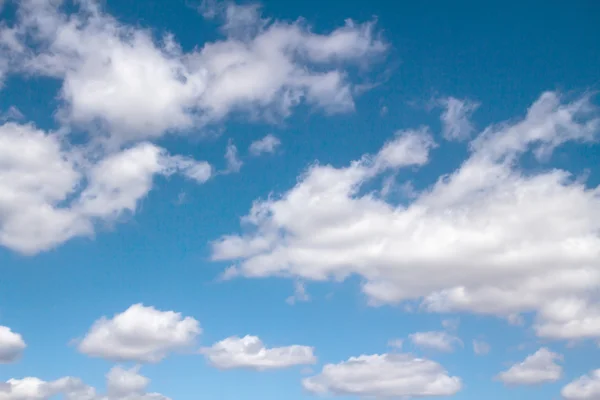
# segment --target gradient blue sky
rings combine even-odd
[[[107,371],[150,378],[148,390],[175,400],[210,399],[285,399],[427,396],[458,399],[560,399],[600,399],[600,376],[590,378],[587,396],[580,378],[598,368],[600,333],[600,161],[598,95],[600,80],[600,5],[593,1],[475,2],[315,1],[240,3],[146,0],[59,2],[47,0],[0,1],[0,112],[0,326],[11,329],[0,332],[0,381],[36,377],[47,382],[74,376],[98,391],[89,398],[67,385],[35,383],[24,396],[15,381],[0,387],[0,400],[85,399],[152,399],[141,389],[106,389]],[[256,335],[267,348],[281,347],[280,352],[255,353],[216,342]],[[343,363],[351,357],[380,354],[387,361],[348,372]],[[93,330],[137,303],[142,314],[123,314],[122,323],[103,326],[105,337]],[[254,224],[241,221],[255,203],[268,211]],[[133,150],[146,149],[141,158],[125,158],[111,170],[106,164]],[[74,233],[62,237],[58,212],[64,212]],[[251,145],[269,135],[275,139],[259,153]],[[462,286],[471,300],[443,296]],[[198,320],[202,333],[181,324],[186,316]],[[141,348],[160,357],[152,361],[128,350]],[[486,342],[490,352],[477,355],[472,342]],[[553,179],[555,171],[570,171],[571,179]],[[418,359],[426,360],[431,370],[414,368]],[[175,318],[176,327],[160,325],[162,319]],[[390,345],[395,338],[404,340],[401,349]],[[437,295],[441,306],[431,305]]]

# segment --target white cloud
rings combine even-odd
[[[310,301],[310,295],[306,292],[305,283],[299,281],[294,283],[294,294],[286,299],[286,302],[291,305],[293,305],[297,302],[306,302]]]
[[[480,355],[485,355],[489,353],[491,349],[490,345],[487,342],[479,340],[473,340],[473,350],[475,354]]]
[[[303,385],[307,391],[322,395],[329,394],[344,396],[344,395],[379,398],[404,398],[438,396],[448,396],[456,394],[462,387],[461,378],[449,376],[442,366],[433,361],[413,357],[406,354],[378,354],[373,355],[362,355],[337,364],[326,364],[319,375],[303,379]]]
[[[20,379],[11,379],[0,385],[0,400],[48,400],[56,396],[60,396],[66,400],[169,400],[169,398],[157,393],[147,393],[146,389],[151,380],[139,374],[137,367],[127,370],[117,366],[110,370],[106,376],[108,393],[104,395],[98,394],[95,388],[87,385],[78,378],[66,377],[47,382],[35,377],[27,377]]]
[[[67,200],[68,195],[74,191],[78,183],[83,177],[76,167],[77,152],[63,151],[64,146],[58,135],[48,135],[30,125],[22,125],[8,123],[0,126],[0,189],[0,243],[10,248],[27,253],[51,247],[76,235],[90,233],[89,221],[79,219],[78,215],[57,206]]]
[[[10,328],[4,326],[0,326],[0,364],[4,364],[11,363],[16,361],[20,358],[22,353],[25,349],[26,345],[21,335],[12,331]]]
[[[249,229],[242,234],[226,235],[213,243],[213,260],[235,260],[228,276],[253,277],[282,276],[304,280],[343,279],[352,275],[359,275],[364,282],[362,288],[371,304],[392,303],[419,300],[422,309],[432,312],[470,312],[495,315],[517,322],[521,313],[532,312],[536,315],[536,330],[542,337],[600,337],[596,316],[600,314],[593,305],[598,299],[596,289],[600,282],[600,188],[591,188],[561,169],[523,171],[519,165],[520,157],[530,151],[540,160],[548,156],[555,147],[569,141],[584,142],[596,139],[600,128],[597,110],[586,96],[567,103],[556,93],[546,92],[532,105],[524,118],[488,127],[469,144],[471,154],[456,171],[442,176],[430,187],[422,191],[408,205],[391,203],[375,192],[362,193],[361,189],[388,169],[425,164],[434,145],[426,129],[400,135],[373,156],[366,155],[344,167],[313,165],[300,178],[296,186],[283,194],[256,201],[243,221]],[[557,314],[558,306],[576,299],[579,305]]]
[[[388,342],[388,346],[398,349],[402,349],[402,348],[404,344],[404,340],[402,339],[393,339]]]
[[[562,375],[562,367],[554,361],[562,361],[563,357],[560,355],[552,352],[546,348],[541,348],[535,353],[529,356],[523,361],[514,365],[509,369],[499,374],[497,378],[504,383],[508,385],[531,385],[549,382],[554,382],[560,379]]]
[[[577,298],[572,296],[550,300],[548,302],[542,310],[539,317],[534,325],[534,329],[538,336],[558,339],[573,340],[589,338],[596,338],[600,337],[600,308],[597,304],[591,304],[591,301],[581,298]],[[582,275],[581,279],[585,279]]]
[[[243,162],[239,159],[237,147],[235,146],[231,140],[227,144],[225,155],[225,159],[227,163],[226,173],[239,172],[243,164]]]
[[[150,142],[169,132],[186,130],[220,122],[231,113],[241,111],[253,118],[278,119],[287,116],[301,101],[335,113],[353,108],[352,86],[345,66],[384,52],[386,47],[374,30],[374,23],[357,24],[347,20],[344,26],[326,34],[315,33],[301,20],[290,23],[263,19],[257,6],[224,5],[222,9],[224,38],[198,47],[185,54],[171,34],[155,41],[151,30],[124,24],[107,14],[96,0],[78,2],[72,7],[61,7],[60,2],[25,0],[18,3],[16,20],[0,27],[0,60],[8,60],[0,69],[11,73],[54,77],[60,81],[62,105],[56,114],[63,126],[58,132],[44,132],[28,124],[4,123],[0,130],[0,244],[25,254],[32,254],[53,248],[74,237],[94,235],[96,221],[112,220],[124,213],[133,213],[152,187],[154,177],[178,173],[201,184],[215,174],[208,163],[169,153]],[[233,143],[228,144],[226,155],[228,173],[238,171],[242,164]],[[80,147],[69,143],[72,128],[82,129],[87,135]],[[270,138],[261,145],[264,152],[276,144]]]
[[[89,173],[90,184],[82,192],[78,202],[78,206],[83,214],[98,217],[105,217],[117,214],[124,210],[135,211],[138,199],[142,198],[151,190],[154,174],[161,174],[168,175],[181,169],[184,174],[202,183],[210,177],[211,171],[210,166],[204,162],[197,162],[181,157],[170,157],[161,149],[149,143],[142,143],[134,147],[108,157],[92,167]]]
[[[224,369],[245,368],[259,370],[280,369],[300,365],[315,364],[317,359],[313,353],[314,349],[308,346],[294,345],[282,347],[267,348],[258,337],[248,335],[241,338],[237,337],[230,337],[216,343],[212,347],[203,348],[201,351],[210,363],[217,368]]]
[[[153,363],[162,360],[171,352],[188,348],[194,345],[196,337],[201,333],[200,325],[194,318],[184,317],[179,313],[171,311],[161,311],[151,307],[146,307],[141,304],[135,304],[122,313],[116,315],[111,319],[103,317],[95,322],[87,334],[78,345],[78,350],[86,355],[118,361],[134,361],[146,363]]]
[[[454,351],[456,345],[463,345],[460,339],[445,332],[428,331],[430,332],[419,332],[409,335],[411,342],[416,346],[435,350],[445,352],[450,352]]]
[[[28,124],[4,123],[0,128],[0,244],[26,254],[32,254],[52,248],[74,237],[93,234],[95,220],[111,220],[126,212],[135,212],[139,201],[151,190],[154,176],[159,175],[168,176],[176,172],[200,183],[211,177],[211,166],[207,163],[180,156],[171,156],[163,149],[152,144],[143,142],[121,151],[101,154],[69,145],[59,133],[45,133]]]
[[[52,76],[62,80],[61,97],[65,104],[59,115],[64,123],[86,128],[99,126],[116,143],[155,138],[172,131],[182,131],[218,122],[234,111],[248,112],[251,116],[269,119],[285,117],[302,101],[330,112],[353,110],[352,84],[348,77],[346,65],[350,63],[369,62],[386,51],[386,44],[376,36],[373,22],[358,24],[349,20],[341,27],[325,34],[314,33],[303,21],[289,22],[261,19],[258,7],[229,5],[224,10],[223,39],[201,45],[189,52],[184,52],[172,36],[166,34],[160,42],[155,41],[149,29],[125,25],[103,11],[95,0],[81,2],[68,13],[53,2],[26,0],[19,3],[19,19],[15,26],[5,27],[1,30],[3,36],[12,38],[9,56],[13,61],[12,71]]]
[[[440,117],[442,124],[442,133],[445,139],[450,140],[466,140],[474,133],[475,129],[471,121],[471,114],[479,107],[478,103],[467,100],[461,100],[453,97],[449,97],[440,100],[440,104],[445,108]]]
[[[272,153],[281,145],[281,141],[275,135],[269,134],[264,137],[251,143],[249,150],[252,155],[258,156],[264,153]]]
[[[561,392],[562,397],[567,400],[594,400],[600,398],[600,368],[571,382],[564,387]]]
[[[426,164],[429,159],[429,153],[432,148],[436,146],[427,129],[424,128],[416,131],[402,131],[398,133],[394,139],[387,142],[375,157],[374,162],[376,169],[371,172],[375,173],[391,169],[412,166],[420,166]]]

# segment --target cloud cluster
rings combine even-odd
[[[66,377],[49,382],[33,377],[27,377],[20,379],[11,379],[4,383],[0,383],[0,400],[48,400],[60,396],[66,400],[169,400],[169,398],[157,393],[148,393],[146,390],[151,380],[139,374],[139,368],[126,369],[116,366],[109,371],[106,376],[107,394],[98,394],[96,389],[86,384],[78,378]]]
[[[372,304],[393,304],[417,300],[423,310],[434,312],[462,311],[499,316],[514,321],[523,313],[534,312],[534,328],[539,336],[560,339],[600,338],[600,310],[597,305],[600,279],[600,188],[590,187],[564,170],[539,168],[534,171],[524,171],[520,166],[521,157],[530,154],[540,162],[546,160],[555,148],[567,142],[585,142],[595,140],[600,130],[599,112],[587,96],[568,101],[555,92],[545,92],[533,103],[523,118],[487,127],[469,143],[470,155],[457,170],[442,176],[432,185],[419,193],[410,204],[393,204],[376,190],[365,192],[364,188],[386,173],[394,173],[402,167],[417,167],[426,163],[436,146],[426,128],[400,133],[375,155],[366,155],[344,167],[314,164],[301,176],[295,187],[280,195],[256,201],[242,222],[250,228],[242,234],[225,235],[213,243],[213,260],[234,260],[226,277],[244,276],[249,277],[286,276],[294,279],[323,281],[357,275],[364,279],[362,289]]]
[[[253,116],[271,119],[288,116],[295,105],[305,102],[330,112],[339,112],[354,109],[353,86],[347,77],[346,67],[384,53],[387,47],[374,30],[374,22],[360,24],[349,20],[341,27],[325,34],[314,33],[304,21],[289,22],[268,20],[262,17],[257,6],[228,4],[220,13],[224,37],[185,53],[172,35],[166,34],[156,41],[150,30],[124,24],[104,12],[96,0],[78,0],[69,12],[59,2],[46,0],[25,0],[19,3],[18,19],[14,24],[3,28],[0,44],[3,55],[12,62],[5,68],[12,72],[48,76],[62,80],[60,94],[63,104],[59,115],[66,124],[87,128],[99,126],[116,141],[132,141],[156,138],[168,132],[183,131],[221,121],[232,112],[241,111]]]
[[[115,315],[111,320],[104,317],[95,322],[87,334],[78,345],[79,351],[90,356],[103,358],[115,361],[133,361],[145,363],[154,363],[162,360],[171,352],[188,348],[194,345],[197,337],[201,332],[199,322],[192,317],[184,317],[179,313],[172,311],[162,311],[136,303],[122,313]]]

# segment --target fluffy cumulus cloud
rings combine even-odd
[[[119,361],[134,361],[144,363],[153,363],[164,359],[171,352],[188,348],[194,345],[197,336],[202,332],[198,321],[190,317],[184,317],[179,313],[171,311],[162,311],[136,303],[122,313],[116,315],[111,319],[104,317],[95,322],[87,334],[78,345],[79,351],[90,356]]]
[[[243,164],[243,163],[239,158],[238,154],[238,150],[234,143],[230,140],[227,145],[225,154],[225,158],[227,165],[227,167],[224,173],[230,173],[239,172]]]
[[[26,344],[21,335],[12,331],[10,328],[4,326],[0,326],[0,364],[5,364],[14,362],[19,359],[22,353],[26,349]]]
[[[264,153],[273,153],[281,144],[280,139],[275,136],[271,134],[269,134],[264,137],[251,143],[249,150],[252,155],[256,156],[260,155]]]
[[[467,139],[474,133],[475,129],[471,121],[471,115],[479,106],[479,104],[475,102],[467,100],[461,100],[453,97],[449,97],[439,100],[440,104],[444,109],[440,117],[442,124],[442,133],[445,139],[458,141]]]
[[[117,366],[110,370],[106,376],[107,394],[98,394],[95,388],[89,386],[79,379],[72,377],[66,377],[51,381],[46,381],[33,377],[27,377],[20,379],[11,379],[0,385],[0,400],[46,400],[60,396],[66,400],[169,400],[169,398],[157,393],[148,393],[146,389],[151,380],[139,374],[137,367],[127,370]]]
[[[377,354],[353,357],[346,361],[336,364],[326,364],[319,375],[303,379],[303,387],[310,392],[323,395],[357,396],[367,398],[405,398],[435,396],[449,396],[457,393],[462,387],[461,380],[457,377],[449,376],[442,366],[433,361],[413,357],[406,354]]]
[[[312,347],[299,345],[294,345],[282,347],[267,348],[258,337],[248,335],[244,337],[230,337],[216,343],[212,347],[203,348],[201,351],[210,363],[212,365],[221,369],[227,369],[244,368],[258,370],[280,369],[300,365],[314,364],[317,360]]]
[[[422,310],[433,312],[469,312],[499,316],[515,322],[524,313],[534,313],[534,328],[539,336],[558,339],[600,338],[600,309],[597,305],[600,280],[600,188],[587,186],[584,180],[564,170],[544,168],[544,163],[555,148],[567,142],[581,143],[596,140],[600,129],[599,111],[588,97],[565,99],[559,93],[545,92],[530,106],[524,117],[487,127],[469,143],[470,154],[459,167],[416,194],[409,204],[392,203],[376,190],[366,191],[378,178],[392,173],[401,175],[403,166],[414,168],[427,163],[436,146],[426,128],[400,133],[373,155],[366,155],[344,167],[312,164],[290,191],[255,202],[243,221],[248,230],[243,233],[223,236],[213,243],[213,260],[234,260],[226,275],[251,277],[284,276],[296,279],[324,281],[358,275],[364,281],[362,289],[372,304],[394,304],[418,301]],[[530,155],[541,164],[535,171],[522,169],[520,161]]]
[[[172,156],[156,145],[146,142],[114,152],[98,154],[90,149],[70,145],[60,133],[42,131],[29,124],[19,124],[10,122],[0,125],[0,244],[22,253],[31,254],[54,247],[76,236],[93,234],[95,220],[112,220],[126,212],[135,212],[138,203],[151,190],[154,176],[167,176],[178,173],[201,184],[210,178],[212,169],[208,163],[181,156]]]
[[[414,346],[445,352],[450,352],[454,351],[456,346],[462,346],[462,341],[458,338],[445,332],[439,331],[431,331],[427,332],[419,332],[409,335],[410,339]]]
[[[498,375],[497,379],[508,385],[531,385],[549,382],[554,382],[560,379],[562,375],[562,367],[555,362],[562,361],[563,357],[545,348],[542,348],[535,353],[529,356],[523,361],[514,365],[507,370]]]
[[[562,397],[567,400],[592,400],[600,398],[600,369],[591,372],[587,375],[585,375],[571,382],[564,387],[561,392]]]
[[[287,116],[298,103],[305,102],[333,113],[353,109],[353,86],[348,78],[346,66],[369,59],[385,52],[387,46],[377,35],[373,22],[359,23],[348,20],[343,26],[323,34],[316,33],[302,21],[289,22],[269,20],[262,17],[257,6],[225,5],[216,11],[222,22],[223,39],[204,44],[189,52],[184,52],[171,34],[167,34],[160,40],[155,40],[149,29],[124,24],[104,12],[96,0],[78,1],[75,8],[62,8],[60,2],[25,0],[19,3],[18,19],[14,25],[3,27],[0,43],[3,54],[13,61],[2,69],[54,77],[63,81],[60,96],[64,103],[59,115],[66,124],[86,127],[100,125],[116,141],[140,140],[217,122],[234,111],[248,112],[252,115],[271,119]]]

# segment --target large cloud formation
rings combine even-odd
[[[170,33],[157,41],[149,30],[123,24],[104,12],[96,0],[76,0],[68,12],[62,1],[38,0],[19,1],[18,19],[15,25],[4,28],[0,47],[11,61],[9,70],[53,77],[62,80],[60,96],[64,103],[60,115],[64,122],[88,128],[100,124],[115,141],[139,140],[158,137],[169,131],[180,131],[219,121],[234,111],[244,111],[254,117],[279,118],[289,115],[293,107],[304,101],[331,113],[353,110],[353,84],[348,80],[346,66],[370,59],[385,52],[387,45],[376,35],[373,22],[359,23],[349,20],[341,27],[325,34],[314,33],[308,25],[300,20],[294,22],[274,21],[263,18],[257,5],[240,5],[230,4],[215,11],[222,20],[224,38],[185,52]]]
[[[522,119],[489,126],[469,143],[470,155],[455,172],[442,176],[407,205],[387,201],[384,191],[365,192],[366,185],[376,183],[375,179],[404,167],[425,165],[435,144],[427,130],[401,132],[375,155],[367,155],[343,168],[314,164],[301,176],[297,185],[282,195],[256,201],[243,221],[250,228],[246,233],[223,236],[213,243],[213,260],[232,260],[236,263],[226,271],[225,277],[287,276],[296,279],[321,281],[359,275],[364,281],[362,289],[373,304],[418,301],[422,309],[433,312],[465,311],[514,319],[523,313],[535,312],[535,331],[540,337],[568,339],[600,338],[600,312],[597,289],[600,285],[600,188],[590,187],[564,170],[539,168],[533,171],[520,168],[521,157],[530,154],[538,161],[546,160],[555,148],[567,142],[583,142],[596,140],[600,126],[597,109],[586,96],[566,102],[558,93],[545,92],[535,101]]]
[[[0,244],[21,253],[32,254],[53,248],[74,237],[93,235],[96,221],[112,220],[126,212],[135,212],[138,204],[152,188],[154,176],[168,176],[177,172],[202,184],[214,174],[209,163],[171,154],[151,142],[169,133],[203,129],[208,125],[222,122],[230,113],[241,112],[253,119],[261,118],[273,121],[288,116],[295,106],[303,102],[330,113],[352,110],[354,88],[347,71],[349,66],[384,53],[387,46],[377,35],[373,21],[361,24],[349,20],[341,27],[325,34],[314,33],[305,22],[268,21],[262,17],[257,6],[225,5],[214,12],[222,21],[223,38],[185,52],[170,33],[157,40],[149,29],[125,24],[104,12],[96,0],[24,0],[17,3],[16,19],[0,25],[0,80],[16,74],[49,77],[60,81],[58,131],[42,131],[31,124],[1,123],[0,128]],[[239,170],[241,163],[236,161],[233,145],[228,148],[229,173]],[[276,143],[263,143],[261,151],[270,151]],[[71,133],[78,133],[76,147]]]

